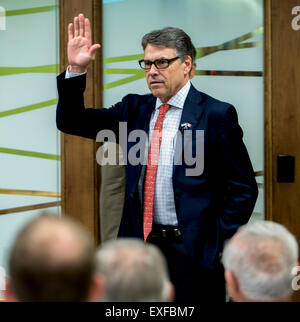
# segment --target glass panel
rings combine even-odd
[[[60,187],[60,141],[55,122],[55,113],[57,98],[55,77],[59,70],[59,55],[58,0],[1,0],[0,31],[0,39],[1,45],[0,60],[0,180],[0,265],[7,269],[7,258],[9,250],[18,230],[28,221],[46,209],[59,215]],[[41,204],[42,209],[34,210],[20,211],[18,207],[28,207]],[[13,208],[14,213],[4,214]]]
[[[264,179],[263,175],[264,163],[264,119],[263,96],[263,0],[163,0],[133,0],[113,1],[105,0],[103,4],[103,42],[102,46],[104,59],[104,107],[110,106],[129,93],[136,93],[141,94],[150,92],[137,62],[140,56],[130,57],[132,55],[140,55],[143,59],[143,51],[141,45],[142,36],[152,30],[170,26],[182,28],[189,34],[198,52],[197,70],[192,82],[196,88],[219,99],[232,103],[237,108],[240,124],[244,132],[244,140],[250,155],[259,185],[259,197],[251,219],[264,219]]]

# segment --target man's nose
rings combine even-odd
[[[158,70],[154,63],[153,63],[148,71],[148,74],[153,75],[154,74],[158,74]]]

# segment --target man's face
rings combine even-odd
[[[154,64],[151,65],[151,69],[145,71],[146,75],[147,84],[153,95],[159,98],[164,104],[173,96],[186,84],[189,79],[189,72],[192,66],[191,58],[188,56],[182,63],[180,59],[178,59],[170,63],[169,67],[165,69],[157,69]],[[144,59],[153,61],[157,59],[164,58],[170,59],[177,56],[174,49],[171,48],[159,47],[149,44],[145,47]]]

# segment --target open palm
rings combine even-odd
[[[91,38],[91,29],[89,19],[85,18],[83,14],[78,14],[80,15],[74,18],[74,24],[70,23],[68,26],[68,56],[69,64],[77,68],[85,70],[88,65],[95,57],[95,52],[101,45],[97,44],[92,45]]]

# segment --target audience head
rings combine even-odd
[[[96,255],[97,267],[97,271],[104,275],[104,279],[105,289],[103,293],[102,301],[111,302],[128,302],[169,301],[173,301],[173,287],[169,280],[166,262],[161,252],[156,246],[149,244],[137,239],[130,238],[126,239],[121,238],[116,240],[106,242],[101,246]]]
[[[99,275],[95,274],[94,249],[93,241],[90,235],[83,226],[70,218],[47,214],[43,214],[27,224],[19,233],[13,245],[10,256],[9,263],[9,270],[8,297],[20,301],[38,301],[42,302],[55,301],[86,301],[99,299],[100,285],[101,281]]]
[[[292,293],[292,282],[293,276],[292,271],[293,267],[297,266],[298,252],[298,246],[295,237],[284,227],[278,223],[267,221],[256,221],[242,226],[224,248],[222,260],[225,270],[225,276],[230,297],[235,301],[290,301]]]

